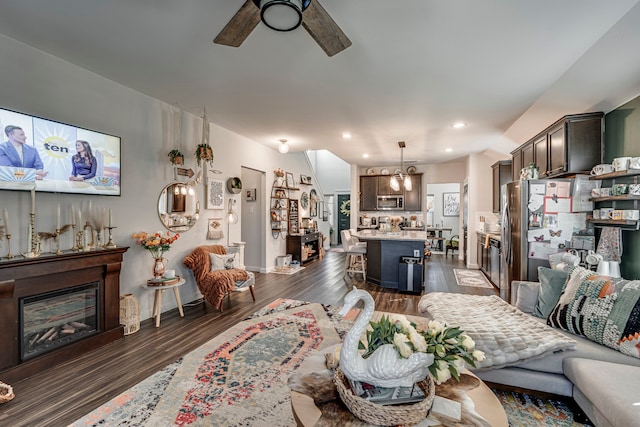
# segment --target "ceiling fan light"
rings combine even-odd
[[[302,22],[303,0],[262,0],[260,4],[262,22],[271,29],[284,32],[293,30],[300,26]]]

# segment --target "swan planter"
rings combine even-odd
[[[361,299],[364,303],[364,308],[355,321],[353,326],[346,334],[341,348],[339,366],[344,375],[351,380],[363,382],[379,387],[410,387],[417,382],[422,381],[431,373],[436,383],[444,382],[452,376],[459,380],[459,374],[466,364],[475,366],[474,361],[484,359],[482,351],[474,350],[475,343],[458,328],[449,328],[436,321],[429,321],[429,329],[425,332],[418,332],[413,325],[403,315],[398,315],[395,320],[396,326],[383,319],[380,323],[386,322],[398,331],[393,336],[393,342],[380,345],[371,352],[372,347],[368,349],[368,357],[363,356],[359,350],[360,340],[370,323],[374,310],[374,301],[370,293],[355,288],[345,296],[344,305],[339,314],[345,316]],[[392,340],[387,332],[386,342]]]

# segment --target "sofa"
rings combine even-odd
[[[576,341],[575,349],[556,352],[540,359],[512,366],[489,370],[474,372],[484,381],[572,397],[578,405],[596,426],[623,426],[640,425],[640,406],[636,406],[640,399],[640,359],[563,330],[558,331]],[[513,281],[511,287],[511,304],[541,323],[547,323],[547,318],[535,316],[541,292],[541,282]]]

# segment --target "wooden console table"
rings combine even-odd
[[[0,356],[0,376],[4,381],[15,382],[81,355],[124,336],[123,328],[119,322],[119,279],[123,255],[129,247],[118,248],[83,252],[67,252],[60,255],[43,255],[39,257],[27,259],[20,257],[0,262],[0,336],[2,336],[3,346]],[[22,360],[20,349],[20,307],[21,299],[51,292],[61,291],[88,283],[98,281],[98,299],[97,303],[98,317],[97,333],[85,338],[27,360]]]

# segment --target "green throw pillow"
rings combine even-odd
[[[569,276],[569,273],[561,270],[556,270],[540,266],[538,269],[538,279],[540,283],[540,287],[538,295],[538,299],[533,313],[536,317],[547,318],[557,303],[563,290]]]

